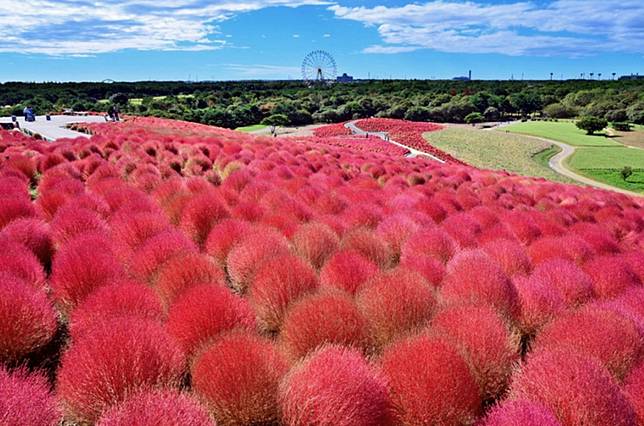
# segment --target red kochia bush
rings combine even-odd
[[[63,354],[57,377],[57,392],[62,402],[66,418],[71,421],[92,423],[96,421],[104,410],[123,401],[130,395],[140,390],[172,387],[178,385],[184,372],[185,361],[178,346],[159,324],[153,321],[129,318],[120,318],[107,323],[98,324],[91,331],[72,343],[71,347]]]
[[[0,273],[0,362],[13,363],[19,362],[25,356],[49,342],[57,329],[56,315],[44,291],[32,287],[15,276],[5,273]]]
[[[53,426],[60,424],[61,415],[57,406],[56,400],[50,391],[50,386],[45,376],[38,373],[29,373],[24,369],[20,369],[10,372],[0,365],[0,422],[4,425]]]
[[[113,252],[110,240],[101,234],[87,233],[79,236],[70,241],[57,252],[53,262],[51,284],[55,298],[64,310],[71,310],[94,290],[100,287],[120,280],[123,276],[123,271]]]
[[[164,317],[162,307],[159,299],[152,289],[144,285],[125,281],[104,286],[97,289],[87,296],[87,298],[74,309],[69,319],[69,331],[72,338],[76,338],[89,331],[100,322],[109,322],[117,318],[128,317],[161,321]]]
[[[338,246],[339,240],[334,231],[327,225],[315,222],[304,224],[299,226],[292,238],[293,243],[296,253],[308,261],[317,269],[321,268],[329,257],[334,253]]]
[[[280,398],[284,423],[288,425],[323,425],[352,426],[385,425],[390,423],[391,407],[384,378],[370,367],[359,352],[351,349],[330,345],[321,348],[295,366],[285,378],[280,387]]]
[[[0,200],[0,229],[4,228],[7,225],[13,220],[23,218],[31,217],[35,216],[35,210],[29,198],[17,197],[2,197]]]
[[[490,257],[480,250],[462,251],[450,261],[441,290],[442,301],[448,304],[461,303],[481,303],[492,307],[512,319],[518,315],[518,303],[516,291],[505,273]]]
[[[366,258],[372,261],[381,268],[385,269],[390,266],[394,259],[394,255],[390,248],[378,237],[368,229],[355,229],[345,234],[341,245],[343,250],[352,250],[358,252]]]
[[[436,305],[436,300],[431,286],[418,273],[402,268],[398,268],[387,272],[380,273],[364,286],[357,296],[357,303],[368,322],[373,343],[380,349],[398,335],[423,326],[430,318],[434,312]]]
[[[193,196],[183,209],[180,224],[181,228],[199,245],[203,245],[212,228],[216,223],[229,216],[229,213],[225,202],[218,193],[213,190],[209,190]]]
[[[554,259],[538,265],[533,272],[531,279],[548,288],[556,289],[566,305],[571,307],[575,307],[585,303],[594,296],[591,278],[582,270],[576,265],[570,261],[559,259]]]
[[[255,321],[254,314],[247,301],[234,294],[222,285],[199,285],[185,292],[171,307],[168,314],[167,330],[179,342],[185,354],[191,357],[204,346],[223,332],[237,328],[251,330],[255,329]]]
[[[32,251],[43,265],[50,265],[53,252],[53,247],[51,235],[51,230],[49,224],[39,219],[23,218],[25,219],[17,219],[13,221],[2,230],[2,234],[6,236],[11,240],[22,244]]]
[[[45,281],[45,273],[42,265],[31,251],[21,243],[11,240],[4,234],[0,232],[0,273],[6,273],[14,276],[24,281],[34,288],[43,288]]]
[[[126,259],[142,244],[150,238],[168,229],[170,225],[169,221],[164,215],[152,212],[124,212],[110,219],[110,223],[114,240],[121,258]]]
[[[559,237],[544,237],[534,242],[529,246],[528,251],[533,264],[535,266],[546,261],[556,259],[565,259],[580,264],[589,259],[592,255],[592,247],[580,238],[574,235],[566,235]]]
[[[180,253],[196,252],[197,248],[192,241],[187,238],[182,232],[169,228],[146,240],[134,253],[128,263],[130,274],[139,281],[144,282],[153,282],[160,268],[170,259]]]
[[[155,287],[163,302],[168,306],[184,292],[194,286],[200,284],[208,284],[225,285],[225,276],[223,270],[214,263],[208,256],[197,253],[192,253],[188,252],[179,254],[167,261],[159,270],[158,277],[155,284]]]
[[[352,346],[360,350],[366,350],[368,346],[369,335],[366,321],[350,297],[342,292],[329,291],[319,294],[310,295],[293,304],[287,313],[285,317],[280,336],[289,354],[295,358],[302,357],[324,343],[331,343]]]
[[[415,256],[407,256],[402,259],[400,265],[410,270],[416,271],[422,275],[428,283],[435,287],[439,287],[442,283],[446,272],[445,266],[438,260],[432,257],[425,255],[419,254]]]
[[[447,233],[440,228],[436,227],[422,230],[412,235],[403,245],[401,249],[401,258],[403,262],[406,257],[412,258],[418,255],[427,255],[435,258],[444,263],[450,260],[455,251],[455,242]]]
[[[635,411],[636,412],[639,424],[644,424],[644,362],[641,362],[639,366],[633,370],[625,380],[623,391],[630,402]]]
[[[468,213],[456,213],[449,216],[441,223],[441,227],[452,237],[456,240],[461,247],[472,247],[476,245],[476,238],[481,232],[481,228],[477,221]]]
[[[482,246],[483,251],[498,263],[506,274],[511,277],[517,274],[528,274],[531,269],[531,262],[524,247],[518,243],[511,240],[503,239],[497,239],[487,243]]]
[[[522,332],[527,335],[533,335],[537,333],[540,328],[551,321],[567,308],[564,301],[556,288],[551,287],[539,280],[531,279],[522,276],[514,277],[513,282],[518,295],[520,306],[520,315],[518,319],[519,327]]]
[[[506,401],[492,408],[485,419],[480,426],[561,426],[561,424],[550,410],[535,402],[522,400],[513,400],[511,401]]]
[[[99,216],[96,212],[82,208],[78,208],[72,201],[58,210],[51,223],[52,235],[54,243],[57,247],[63,246],[66,242],[83,233],[92,232],[97,234],[108,235],[109,229],[104,219]]]
[[[248,298],[255,311],[260,327],[267,331],[276,331],[280,328],[285,312],[290,304],[304,295],[313,291],[318,287],[318,279],[312,267],[296,256],[290,255],[285,255],[266,261],[258,271],[250,288]]]
[[[564,349],[578,352],[597,358],[619,381],[625,376],[644,353],[644,342],[633,323],[615,312],[590,305],[577,311],[568,313],[557,318],[538,334],[533,350],[537,351],[547,349]]]
[[[226,263],[227,269],[233,288],[241,292],[245,291],[260,267],[268,260],[278,256],[283,256],[289,253],[289,247],[288,240],[283,236],[275,231],[267,229],[257,229],[246,235],[232,249],[229,253]]]
[[[483,306],[460,306],[446,309],[438,313],[432,320],[431,329],[448,336],[467,353],[473,375],[481,390],[481,394],[484,399],[493,400],[502,395],[505,390],[511,376],[514,363],[519,361],[518,350],[518,339],[511,335],[506,325],[492,308]]]
[[[481,400],[478,387],[467,365],[455,347],[442,338],[434,337],[423,334],[395,342],[387,349],[381,360],[382,369],[387,379],[398,424],[414,425],[429,424],[443,425],[462,424],[472,424],[481,409]]]
[[[636,424],[635,413],[607,370],[596,361],[589,357],[576,352],[558,351],[544,351],[530,358],[527,364],[523,366],[521,371],[515,374],[510,393],[510,399],[525,399],[540,403],[554,413],[563,426],[590,425],[617,425],[632,426]]]
[[[372,262],[357,252],[353,251],[338,251],[326,262],[320,272],[320,279],[322,287],[327,287],[341,289],[351,294],[355,294],[364,283],[377,273],[378,267]]]
[[[198,357],[192,369],[193,389],[206,403],[217,421],[227,425],[276,424],[280,417],[277,394],[280,381],[288,369],[287,363],[269,340],[250,333],[232,333],[223,336]]]
[[[251,231],[252,227],[250,223],[239,219],[225,219],[213,226],[207,238],[205,245],[205,250],[207,254],[214,258],[215,262],[222,267],[226,265],[226,259],[233,246],[242,239],[245,235]]]
[[[98,422],[97,426],[131,426],[133,421],[138,426],[171,426],[175,425],[194,426],[212,426],[213,422],[204,407],[188,395],[169,390],[145,391],[131,397],[121,404],[105,412]]]
[[[594,293],[599,298],[605,299],[617,296],[630,287],[638,286],[641,284],[640,279],[627,262],[618,255],[604,255],[593,258],[585,264],[583,268],[592,279]]]

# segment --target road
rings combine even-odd
[[[32,135],[37,134],[41,135],[44,140],[52,141],[63,138],[67,138],[90,137],[87,134],[71,130],[66,128],[69,124],[78,123],[106,122],[104,116],[79,116],[53,115],[50,121],[47,121],[45,116],[37,116],[35,122],[26,122],[23,117],[18,117],[18,122],[21,128],[24,132]],[[11,123],[11,117],[0,117],[0,123]]]
[[[424,156],[434,160],[443,164],[447,162],[435,156],[422,151],[417,150],[394,141],[387,137],[387,132],[368,132],[361,129],[356,125],[356,121],[352,121],[345,124],[345,128],[346,127],[351,130],[353,134],[360,135],[372,135],[380,138],[386,142],[396,145],[409,151],[409,153],[405,156],[409,158],[414,158],[420,156]]]
[[[522,136],[545,142],[557,146],[561,148],[561,152],[553,156],[549,161],[549,167],[560,174],[576,181],[579,183],[601,189],[609,190],[625,194],[630,196],[643,197],[643,194],[619,188],[599,182],[576,173],[565,166],[565,162],[575,151],[574,147],[565,143],[540,137],[521,134]]]

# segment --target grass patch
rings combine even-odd
[[[597,181],[605,183],[618,188],[629,190],[635,192],[644,194],[644,169],[634,169],[632,175],[627,180],[623,180],[619,169],[578,169],[578,173]]]
[[[625,166],[629,166],[633,168],[641,168],[644,163],[644,150],[636,148],[630,148],[622,146],[616,147],[585,147],[577,149],[568,161],[571,168],[579,170],[584,169],[620,169]]]
[[[505,130],[512,133],[518,133],[541,137],[566,143],[573,146],[619,146],[622,145],[601,133],[594,135],[587,135],[585,131],[578,129],[574,123],[570,122],[529,121],[513,124],[503,128]]]
[[[235,130],[242,132],[252,132],[267,129],[265,128],[269,127],[261,124],[257,124],[253,125],[236,128]]]
[[[560,175],[550,169],[547,160],[558,152],[558,147],[553,149],[550,144],[520,135],[497,131],[479,130],[467,128],[453,127],[437,132],[426,133],[425,137],[430,144],[474,166],[487,169],[504,170],[527,176],[542,177],[561,182],[572,182],[567,178]]]
[[[130,98],[129,100],[129,104],[135,106],[139,106],[142,104],[143,100],[142,98]]]

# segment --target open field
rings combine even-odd
[[[266,129],[269,127],[261,124],[254,124],[256,125],[251,125],[237,128],[234,130],[247,133],[259,131]]]
[[[617,146],[620,144],[605,136],[605,134],[600,132],[595,135],[586,135],[585,131],[578,129],[572,121],[563,122],[541,121],[530,121],[526,122],[522,122],[503,127],[503,130],[513,133],[518,133],[536,136],[563,142],[576,147],[581,146]]]
[[[471,165],[485,169],[504,170],[523,175],[541,177],[560,182],[572,182],[567,178],[558,174],[549,168],[548,163],[549,158],[557,153],[558,149],[552,148],[548,143],[521,136],[498,131],[485,131],[461,127],[425,134],[426,139],[434,146],[447,152]]]

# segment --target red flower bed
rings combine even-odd
[[[392,139],[449,160],[446,165],[427,158],[401,158],[407,151],[379,139],[349,136],[340,124],[313,136],[287,139],[262,137],[191,123],[153,118],[132,118],[124,122],[83,125],[92,137],[45,142],[0,130],[0,363],[0,418],[13,423],[56,424],[60,422],[122,424],[135,417],[143,424],[218,421],[222,423],[441,424],[553,424],[633,424],[642,413],[642,377],[644,321],[644,201],[626,195],[473,168],[441,156],[422,139],[422,132],[437,130],[435,125],[394,120],[361,120],[366,131],[388,130]],[[57,385],[50,390],[42,373]]]

